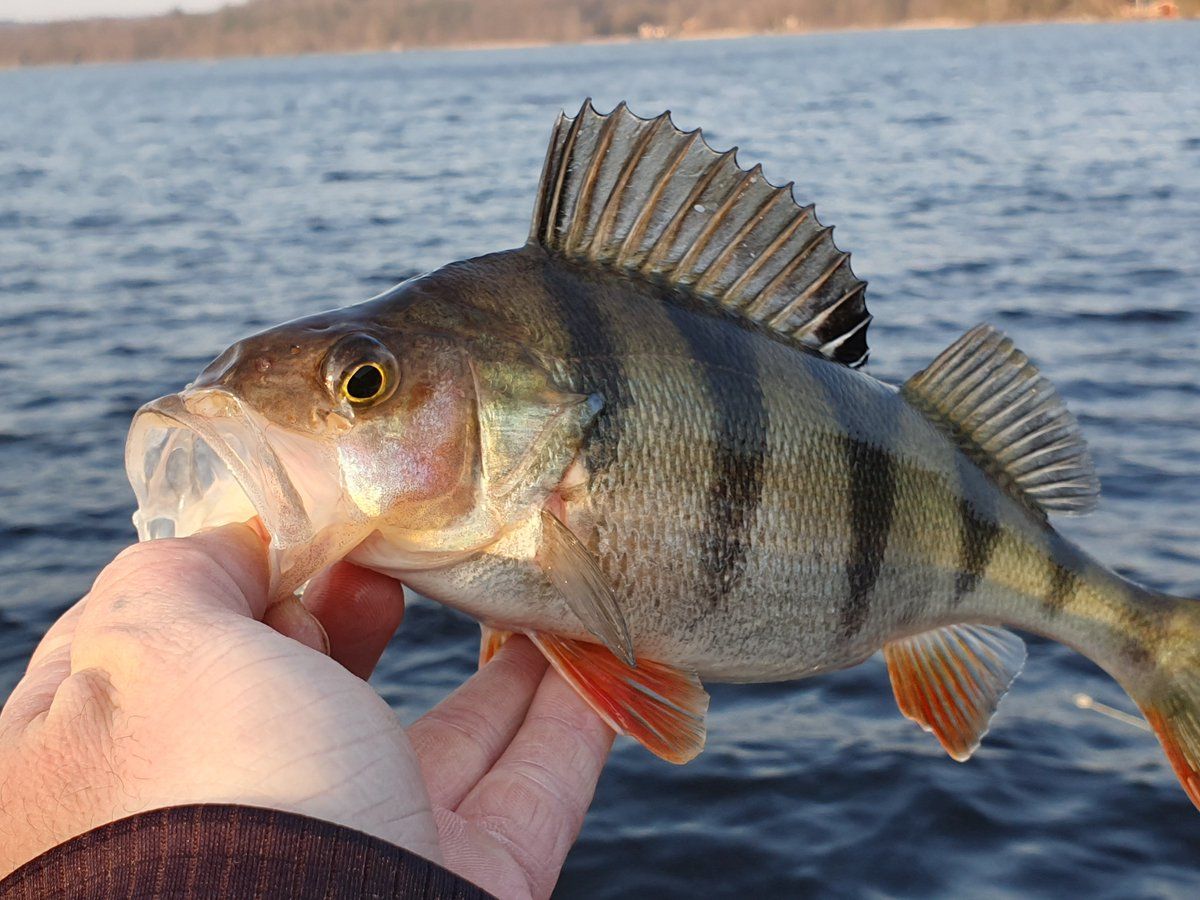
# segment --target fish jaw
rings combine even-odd
[[[218,388],[201,388],[168,395],[143,406],[134,416],[126,446],[126,472],[139,505],[133,519],[140,540],[183,537],[217,526],[258,518],[270,537],[268,556],[271,597],[280,599],[296,591],[314,574],[344,557],[373,530],[369,521],[347,499],[341,481],[335,443],[285,430],[253,412],[233,394]]]

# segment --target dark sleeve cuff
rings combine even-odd
[[[477,900],[491,895],[435,864],[393,844],[352,829],[294,813],[245,806],[206,804],[174,807],[147,812],[104,825],[49,850],[0,881],[0,898],[187,898],[287,897],[292,898],[437,898],[447,900]]]

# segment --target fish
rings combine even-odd
[[[1099,500],[1099,480],[1079,427],[1058,392],[1010,338],[986,323],[973,328],[898,387],[868,375],[866,283],[791,183],[779,187],[664,114],[640,118],[623,103],[602,115],[589,102],[554,125],[538,188],[529,240],[521,247],[450,263],[354,306],[300,318],[235,342],[183,390],[146,404],[132,421],[125,455],[140,539],[172,537],[256,516],[268,534],[272,596],[290,597],[318,572],[341,559],[381,572],[481,623],[480,666],[514,634],[526,635],[604,721],[666,761],[686,763],[705,746],[709,682],[784,682],[856,665],[882,651],[897,705],[959,762],[971,757],[1027,657],[1018,629],[1062,642],[1105,668],[1141,709],[1192,802],[1200,806],[1200,604],[1137,585],[1099,563],[1057,531],[1050,516],[1088,513]]]

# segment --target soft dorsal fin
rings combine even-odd
[[[649,120],[633,115],[623,103],[607,115],[598,114],[588,100],[574,118],[559,115],[542,172],[530,240],[579,262],[602,265],[664,281],[765,326],[847,365],[858,366],[867,360],[866,330],[870,319],[864,300],[866,283],[853,276],[848,255],[833,245],[832,229],[818,223],[813,207],[796,204],[791,183],[777,188],[764,179],[759,166],[743,171],[735,159],[736,148],[719,154],[706,143],[700,131],[681,132],[666,113]]]
[[[1079,514],[1093,510],[1101,487],[1077,423],[1054,388],[1003,332],[982,324],[961,337],[927,367],[910,378],[901,389],[904,396],[953,438],[966,454],[1016,496],[1040,510]]]

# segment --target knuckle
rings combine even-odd
[[[496,748],[503,745],[503,735],[497,726],[486,713],[463,704],[436,707],[428,712],[424,718],[427,724],[456,731],[465,737],[483,754],[488,755]]]
[[[115,721],[118,715],[119,697],[108,672],[99,668],[86,668],[68,677],[55,693],[45,719],[45,729],[32,749],[34,766],[42,777],[41,790],[54,798],[59,809],[83,809],[108,795],[121,778],[123,768],[114,738]]]
[[[165,577],[180,576],[193,571],[214,571],[220,568],[218,563],[208,554],[191,542],[181,539],[164,539],[154,541],[137,543],[123,550],[103,571],[97,583],[103,581],[106,587],[145,578],[149,575],[158,581]]]
[[[512,776],[522,782],[530,797],[530,801],[535,805],[535,814],[551,817],[556,821],[562,821],[570,811],[569,799],[571,792],[571,787],[563,777],[546,766],[532,760],[520,760],[513,763],[509,770]]]

